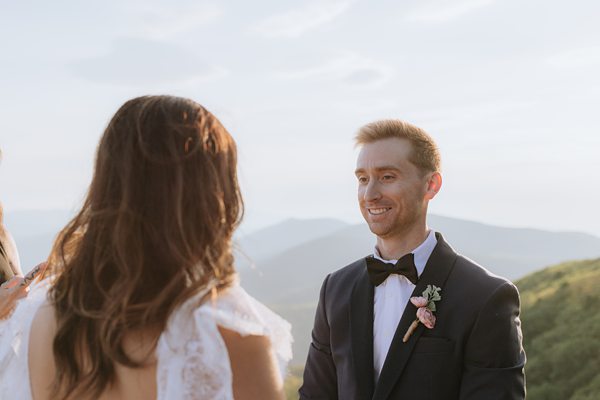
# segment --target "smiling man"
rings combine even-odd
[[[525,357],[519,318],[519,295],[514,285],[457,253],[440,234],[428,228],[426,222],[428,203],[436,196],[442,185],[439,150],[430,136],[421,129],[400,120],[382,120],[362,127],[355,138],[360,150],[355,173],[358,185],[358,201],[362,215],[376,238],[374,253],[328,275],[322,286],[300,395],[300,399],[340,399],[344,400],[425,399],[523,399],[525,395],[524,370]]]

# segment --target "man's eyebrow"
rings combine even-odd
[[[401,172],[401,171],[398,167],[391,165],[384,166],[386,165],[377,167],[374,168],[376,172],[388,171],[392,171]],[[355,170],[355,174],[364,173],[366,170],[363,168],[359,168]]]

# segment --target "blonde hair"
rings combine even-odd
[[[409,160],[423,172],[440,172],[441,168],[441,158],[439,150],[433,138],[422,129],[407,122],[397,119],[387,119],[372,122],[361,127],[355,137],[356,145],[359,146],[385,139],[391,138],[406,139],[412,144],[412,154]]]

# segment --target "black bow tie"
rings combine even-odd
[[[370,281],[373,285],[378,286],[385,281],[390,274],[397,274],[405,276],[411,282],[416,285],[418,280],[418,276],[415,264],[414,263],[414,253],[409,253],[404,256],[394,264],[386,263],[372,256],[366,257],[367,268]]]

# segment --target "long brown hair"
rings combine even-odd
[[[243,214],[243,205],[236,174],[237,154],[234,140],[213,114],[191,100],[168,96],[146,96],[130,100],[119,109],[108,125],[98,147],[94,176],[82,209],[60,233],[51,253],[50,268],[57,277],[49,296],[56,310],[57,332],[52,345],[57,369],[52,398],[69,399],[98,396],[115,381],[115,362],[131,367],[140,367],[144,363],[127,356],[123,346],[124,335],[140,329],[152,329],[155,344],[172,311],[185,300],[207,288],[223,288],[232,283],[234,272],[230,239]]]

